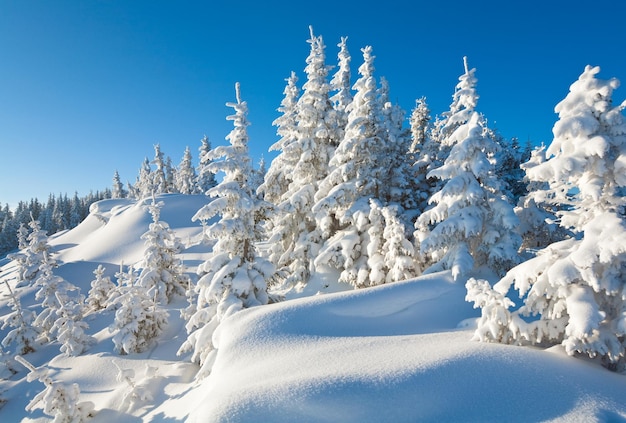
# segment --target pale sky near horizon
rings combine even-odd
[[[122,180],[134,182],[144,157],[153,158],[155,143],[178,165],[188,145],[196,162],[201,138],[206,134],[214,146],[222,144],[233,125],[225,119],[233,111],[224,104],[235,99],[234,84],[240,81],[242,98],[249,103],[250,148],[255,164],[263,156],[270,161],[275,155],[266,151],[277,139],[272,122],[277,116],[286,78],[293,69],[304,83],[305,60],[309,52],[309,25],[324,38],[328,65],[336,65],[339,38],[346,35],[352,59],[352,82],[356,81],[362,46],[373,46],[377,79],[383,76],[389,81],[391,98],[410,113],[416,99],[426,95],[433,117],[447,110],[463,67],[462,56],[468,56],[470,67],[475,67],[480,98],[477,109],[505,136],[549,144],[556,117],[553,110],[588,63],[602,67],[599,77],[626,80],[623,27],[626,16],[626,2],[620,1],[462,1],[360,1],[299,3],[282,1],[132,1],[110,0],[72,1],[0,0],[0,205],[36,198],[45,201],[49,193],[82,195],[111,186],[114,170],[118,170]],[[617,89],[614,100],[620,103],[626,96],[626,88]]]

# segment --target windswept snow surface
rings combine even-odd
[[[363,422],[521,421],[591,421],[626,420],[625,379],[594,364],[566,356],[559,347],[548,350],[471,342],[472,330],[456,326],[477,313],[464,301],[465,291],[461,285],[452,283],[448,272],[409,281],[358,291],[302,299],[244,311],[225,321],[216,334],[219,353],[212,375],[203,383],[197,408],[192,411],[190,420],[196,422]]]
[[[198,367],[175,353],[187,337],[178,311],[187,305],[183,298],[168,305],[169,325],[154,345],[145,353],[122,356],[115,354],[108,326],[113,322],[114,313],[103,311],[87,315],[88,331],[98,342],[77,358],[60,355],[59,344],[49,344],[24,357],[36,366],[48,366],[52,380],[80,385],[80,401],[93,401],[97,413],[92,422],[440,422],[626,421],[626,376],[608,372],[595,361],[566,356],[561,347],[543,349],[471,342],[473,321],[478,314],[465,299],[464,280],[453,283],[449,272],[352,292],[329,274],[316,275],[311,286],[288,295],[289,301],[242,311],[225,320],[214,335],[218,351],[212,374],[202,381],[193,380]],[[141,259],[144,247],[139,237],[147,230],[152,217],[142,206],[126,200],[109,200],[95,204],[91,214],[79,227],[50,239],[60,265],[55,271],[87,293],[97,264],[103,264],[111,276],[121,264],[133,264]],[[12,374],[4,364],[10,357],[0,355],[0,422],[49,422],[39,405],[30,414],[24,407],[45,387],[39,381],[26,382],[27,371],[19,363],[10,363],[18,373]],[[190,218],[208,200],[203,196],[164,195],[156,199],[165,202],[161,216],[189,248],[181,254],[190,273],[209,251],[207,245],[196,245],[202,230]],[[16,288],[24,306],[36,310],[33,287]],[[15,267],[11,263],[0,266],[0,280],[14,284]],[[0,319],[10,312],[4,282],[0,286]],[[120,367],[127,379],[117,377]]]

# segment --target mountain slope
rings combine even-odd
[[[79,384],[81,401],[93,401],[97,412],[93,422],[121,421],[126,422],[295,422],[536,421],[626,421],[626,377],[606,371],[596,361],[567,357],[560,347],[545,349],[479,343],[471,341],[473,320],[479,312],[466,303],[463,282],[452,283],[450,273],[441,273],[403,282],[354,291],[336,282],[332,274],[316,275],[310,288],[289,295],[289,301],[245,310],[225,320],[215,334],[218,355],[211,376],[201,381],[193,380],[198,367],[175,353],[187,337],[179,311],[188,305],[183,297],[168,305],[169,325],[153,347],[144,353],[121,356],[114,353],[109,326],[113,321],[113,311],[103,311],[87,315],[88,331],[98,342],[78,358],[59,355],[59,344],[49,344],[24,357],[36,366],[47,366],[54,381]],[[97,264],[103,264],[111,277],[123,265],[135,264],[142,257],[144,246],[139,238],[152,220],[143,205],[124,200],[109,200],[95,204],[89,217],[75,229],[50,238],[60,267],[54,271],[87,293]],[[199,243],[202,228],[190,218],[208,200],[203,196],[163,195],[156,199],[165,203],[161,215],[188,248],[181,254],[191,275],[208,251],[208,247]],[[19,372],[14,375],[0,363],[0,421],[48,422],[39,404],[30,414],[24,408],[44,386],[38,381],[28,382],[26,369],[6,356],[0,358]],[[16,288],[24,306],[39,311],[32,287]],[[15,266],[9,262],[0,268],[0,280],[14,286]],[[0,317],[9,314],[6,284],[0,283]],[[119,378],[119,367],[129,379]]]

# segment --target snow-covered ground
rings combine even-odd
[[[222,323],[213,337],[219,351],[210,377],[196,382],[197,366],[175,353],[187,337],[179,311],[187,306],[184,297],[168,305],[169,325],[152,348],[143,353],[121,356],[114,353],[109,326],[113,321],[113,311],[103,311],[87,315],[88,333],[98,341],[79,357],[61,356],[58,344],[45,345],[24,357],[35,366],[46,366],[53,381],[79,384],[81,401],[93,401],[96,412],[93,422],[366,422],[521,421],[605,422],[626,421],[626,376],[607,371],[597,361],[566,356],[561,347],[544,349],[472,342],[474,320],[480,313],[465,301],[464,281],[452,282],[450,273],[440,273],[403,282],[355,291],[337,283],[332,274],[316,275],[310,286],[283,302],[240,311]],[[55,272],[77,286],[85,294],[89,291],[94,269],[101,263],[112,278],[122,264],[134,264],[142,258],[144,246],[140,238],[152,221],[147,209],[127,200],[108,200],[95,204],[89,217],[75,229],[55,236],[50,241],[60,266]],[[27,369],[5,356],[1,359],[19,372],[13,375],[5,365],[0,363],[0,422],[48,422],[39,404],[30,413],[24,408],[45,386],[38,381],[27,382]],[[202,229],[190,219],[207,200],[204,196],[165,195],[161,215],[188,248],[181,254],[191,274],[202,261],[208,247],[197,244]],[[34,287],[16,288],[24,307],[35,307]],[[0,269],[0,279],[15,283],[15,265],[5,262]],[[5,283],[0,284],[0,317],[10,313]]]

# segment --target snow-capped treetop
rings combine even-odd
[[[426,136],[428,129],[429,122],[431,118],[430,114],[431,112],[428,107],[425,96],[416,100],[416,104],[409,119],[412,139],[412,142],[409,151],[412,155],[421,152],[426,140]]]
[[[192,162],[192,158],[190,148],[187,146],[180,164],[176,173],[176,179],[175,181],[176,191],[185,194],[191,194],[195,193],[196,187],[196,174]]]
[[[487,135],[484,118],[477,112],[472,112],[470,120],[456,129],[449,137],[453,146],[447,159],[441,167],[430,172],[428,177],[434,177],[446,181],[441,190],[435,193],[429,201],[435,205],[421,214],[416,223],[417,230],[416,237],[421,241],[420,250],[436,263],[431,270],[451,269],[455,279],[466,273],[474,267],[486,264],[496,271],[508,270],[517,260],[517,253],[521,240],[514,232],[518,222],[512,207],[499,191],[499,182],[494,174],[494,164],[490,159],[497,145]],[[431,231],[427,230],[428,225],[437,224]]]
[[[456,87],[453,96],[453,100],[448,111],[442,114],[444,118],[442,122],[443,126],[440,128],[445,140],[449,134],[455,131],[457,127],[468,121],[476,108],[479,97],[476,90],[477,80],[475,76],[476,68],[468,69],[467,57],[463,57],[465,73],[459,77],[459,82]]]
[[[617,79],[604,80],[596,78],[601,68],[588,65],[578,79],[571,85],[569,94],[554,108],[560,117],[553,127],[554,138],[546,152],[548,159],[543,163],[527,168],[527,175],[532,181],[547,181],[550,187],[541,195],[537,194],[539,201],[566,206],[571,209],[558,211],[563,226],[578,230],[596,214],[609,210],[616,210],[623,205],[623,189],[626,185],[626,122],[622,111],[626,105],[626,101],[616,108],[612,103],[612,93],[620,85]]]
[[[166,193],[168,190],[166,174],[166,166],[163,152],[161,150],[159,144],[154,145],[155,156],[151,164],[155,164],[155,169],[152,173],[153,188],[156,193]]]
[[[206,134],[201,140],[201,145],[199,148],[199,163],[197,171],[197,186],[195,192],[205,194],[208,190],[216,185],[215,176],[208,168],[208,165],[212,162],[208,155],[208,154],[211,149],[211,144]]]
[[[125,191],[124,191],[122,182],[121,182],[119,174],[117,170],[116,170],[114,174],[113,181],[112,198],[124,198],[126,195]]]
[[[183,245],[166,222],[160,220],[160,210],[163,205],[162,201],[157,203],[153,197],[152,203],[147,206],[153,220],[149,226],[149,230],[141,236],[146,247],[141,265],[142,269],[138,279],[138,284],[146,289],[147,294],[158,303],[167,304],[177,295],[183,295],[189,283],[189,279],[184,271],[181,261],[175,256],[183,250]]]
[[[254,216],[256,212],[256,206],[249,182],[252,173],[251,162],[248,152],[248,136],[247,103],[240,98],[240,86],[238,82],[235,87],[237,102],[228,102],[227,105],[235,110],[235,114],[228,116],[227,120],[233,121],[234,128],[225,138],[231,142],[229,146],[218,146],[206,154],[212,160],[207,169],[214,173],[225,172],[221,182],[206,193],[215,199],[203,207],[193,216],[192,221],[207,221],[217,215],[221,215],[221,220],[207,227],[206,231],[209,238],[218,239],[215,249],[228,251],[245,259],[253,255],[252,239],[256,239]],[[229,243],[228,247],[220,243]]]
[[[338,70],[334,75],[330,82],[331,88],[335,93],[330,99],[334,106],[335,110],[340,112],[344,112],[353,99],[350,83],[350,67],[351,57],[347,47],[347,37],[341,37],[341,42],[337,45],[340,49],[338,56]]]
[[[383,120],[374,72],[374,58],[371,45],[362,49],[364,62],[359,68],[360,77],[355,83],[354,88],[356,92],[353,101],[348,108],[349,115],[344,138],[339,145],[329,163],[333,170],[320,184],[315,197],[316,203],[313,209],[320,223],[325,222],[321,230],[329,236],[329,227],[335,225],[327,220],[328,216],[335,216],[343,225],[352,218],[351,213],[346,213],[349,207],[362,197],[383,198],[386,188],[384,178],[388,176],[390,166],[381,166],[381,160],[386,159],[383,155],[384,142],[380,135],[380,124]]]
[[[135,187],[137,192],[138,200],[152,195],[154,188],[152,172],[149,159],[145,157],[140,170]]]
[[[299,94],[299,89],[296,84],[298,78],[292,70],[290,77],[286,79],[287,84],[284,90],[284,97],[278,110],[283,114],[273,121],[273,125],[277,127],[277,133],[281,138],[270,147],[269,151],[278,151],[279,153],[271,163],[269,168],[264,177],[264,181],[259,187],[259,192],[263,195],[265,200],[272,203],[277,204],[281,201],[282,196],[286,193],[293,178],[293,171],[295,166],[300,159],[301,153],[300,149],[295,143],[297,139],[297,111],[296,107]]]

